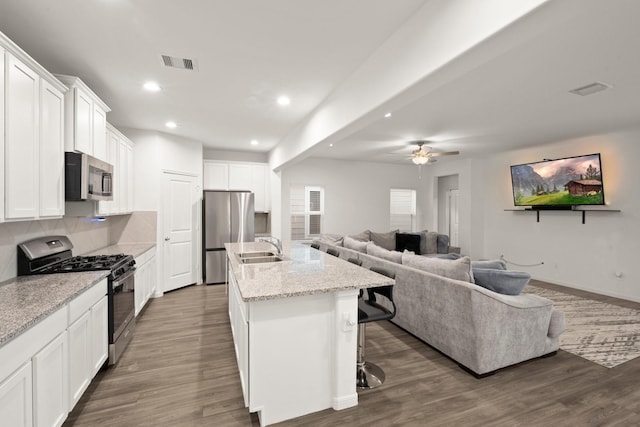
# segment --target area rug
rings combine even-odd
[[[571,295],[535,286],[529,284],[524,292],[538,295],[552,300],[555,306],[565,312],[566,322],[566,331],[560,335],[560,345],[561,349],[608,368],[612,368],[623,363],[640,356],[640,311]]]

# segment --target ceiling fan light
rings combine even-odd
[[[412,158],[412,162],[417,165],[423,165],[427,163],[428,163],[429,160],[428,157],[418,156],[416,156]]]

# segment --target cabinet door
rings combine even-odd
[[[39,192],[39,213],[40,217],[55,216],[62,216],[64,212],[64,98],[63,94],[46,81],[41,81],[40,133]]]
[[[229,164],[229,190],[250,190],[252,182],[251,179],[251,165],[243,164]]]
[[[29,427],[33,425],[32,418],[32,369],[31,362],[29,361],[8,378],[0,383],[0,420],[2,425],[20,427]]]
[[[229,165],[224,163],[205,162],[203,170],[203,188],[206,190],[229,190]]]
[[[118,167],[119,165],[118,172],[119,182],[118,187],[120,195],[118,199],[118,213],[126,213],[127,209],[128,193],[127,180],[128,182],[128,157],[127,146],[126,141],[120,140],[119,144]]]
[[[251,185],[250,189],[254,194],[254,210],[257,212],[266,211],[266,185],[267,187],[266,171],[267,167],[263,165],[251,165]]]
[[[108,157],[106,139],[106,113],[102,107],[95,103],[92,103],[92,129],[93,151],[93,156],[101,160],[108,162],[107,157]]]
[[[106,294],[102,299],[91,308],[90,316],[91,338],[91,354],[92,370],[91,377],[95,376],[108,357],[108,300]]]
[[[69,409],[68,402],[68,384],[67,333],[63,332],[33,357],[32,361],[33,367],[33,383],[34,393],[33,397],[34,417],[34,425],[42,427],[61,426],[67,415]]]
[[[34,71],[13,56],[8,55],[8,62],[5,93],[6,109],[5,138],[5,218],[35,218],[38,214],[38,191],[39,183],[38,179],[39,127],[39,90],[40,78]]]
[[[133,178],[134,156],[134,151],[132,145],[127,144],[127,180],[126,184],[127,190],[126,189],[127,197],[127,213],[130,213],[134,211],[133,184]]]
[[[74,407],[90,383],[91,377],[91,357],[90,350],[91,346],[90,329],[90,312],[87,312],[68,328],[69,352],[69,398],[70,408]]]
[[[93,103],[91,97],[81,89],[75,86],[74,91],[74,113],[75,117],[74,126],[74,135],[75,133],[74,146],[75,150],[91,155],[93,155],[93,146],[92,142],[93,138],[92,124],[93,112]]]

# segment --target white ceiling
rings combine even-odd
[[[385,41],[429,0],[231,0],[58,0],[52,3],[35,0],[0,0],[0,29],[51,72],[79,76],[113,109],[107,119],[116,126],[168,132],[203,142],[206,148],[268,151],[298,126]],[[553,8],[545,6],[484,41],[468,52],[388,101],[392,117],[385,120],[380,114],[387,106],[373,106],[366,127],[356,127],[332,147],[320,143],[307,153],[316,156],[404,163],[412,148],[405,141],[421,138],[432,139],[435,150],[460,150],[462,158],[480,156],[491,152],[608,131],[640,123],[640,57],[638,53],[640,2],[633,0],[581,0],[554,0]],[[163,68],[160,54],[191,58],[197,61],[197,72]],[[612,89],[586,97],[569,94],[568,90],[596,81],[612,84]],[[140,87],[146,80],[156,80],[164,89],[159,93],[147,93]],[[293,99],[290,107],[278,107],[274,99],[285,92]],[[476,60],[463,74],[453,72],[460,63],[472,57]],[[513,47],[496,54],[495,45],[508,39]],[[429,84],[445,74],[456,75],[441,85]],[[175,120],[179,126],[174,131],[163,127],[166,120]],[[261,141],[258,147],[249,146],[251,138]]]

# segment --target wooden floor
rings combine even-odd
[[[461,369],[454,362],[389,322],[380,322],[367,326],[367,358],[380,365],[387,373],[387,381],[381,388],[359,392],[359,406],[341,411],[327,410],[279,424],[284,426],[640,426],[640,357],[610,370],[561,350],[556,356],[531,361],[504,369],[489,377],[477,379]],[[258,426],[258,418],[244,408],[228,318],[224,286],[193,286],[172,292],[151,301],[137,322],[134,339],[117,365],[99,373],[63,426]],[[605,302],[616,303],[610,297]]]

